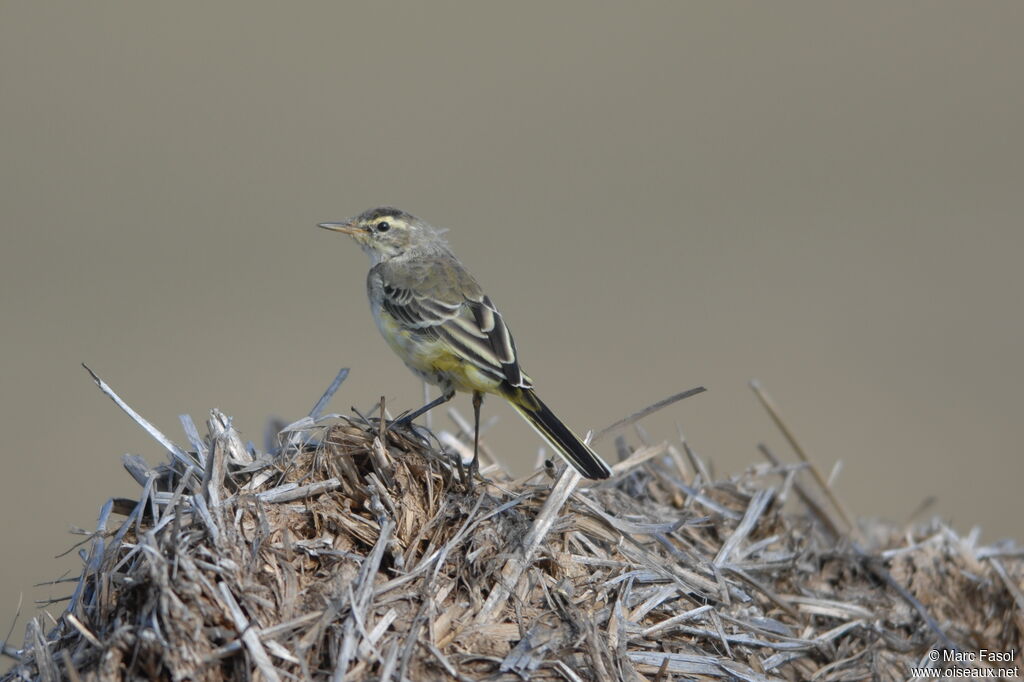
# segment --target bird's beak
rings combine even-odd
[[[354,235],[362,231],[362,230],[354,225],[352,221],[343,221],[345,222],[327,223],[320,223],[319,226],[324,229],[340,232],[350,235]]]

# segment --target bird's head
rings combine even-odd
[[[320,223],[318,227],[351,235],[375,263],[402,255],[415,245],[427,243],[438,238],[438,232],[426,223],[406,212],[393,207],[379,207],[368,210],[353,218],[340,222]]]

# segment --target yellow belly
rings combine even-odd
[[[463,392],[481,391],[488,393],[497,393],[500,381],[490,375],[483,372],[453,351],[450,346],[438,339],[428,339],[409,331],[387,315],[379,314],[375,316],[379,330],[394,352],[417,376],[434,385],[447,386]]]

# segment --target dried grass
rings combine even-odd
[[[205,439],[186,417],[182,419],[192,450],[176,445],[139,417],[97,378],[101,388],[146,427],[170,453],[169,461],[151,470],[140,458],[126,457],[125,466],[142,487],[138,500],[109,500],[83,555],[84,569],[66,611],[49,629],[43,615],[30,622],[17,664],[3,679],[230,679],[432,680],[907,679],[911,666],[926,664],[929,649],[1021,651],[1024,614],[1022,551],[1013,546],[980,547],[937,521],[912,531],[863,522],[856,544],[814,479],[801,474],[807,465],[762,464],[728,480],[710,481],[702,462],[686,443],[629,447],[621,436],[616,442],[620,458],[611,481],[582,489],[573,470],[514,481],[492,464],[483,471],[492,482],[467,491],[448,452],[466,447],[464,434],[431,435],[359,415],[319,417],[334,385],[309,418],[285,428],[269,455],[246,447],[223,414],[212,412]]]

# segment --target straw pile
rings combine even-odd
[[[1024,615],[1022,552],[1013,546],[979,547],[938,522],[912,532],[875,525],[841,531],[843,510],[827,511],[827,491],[805,483],[807,465],[764,464],[726,481],[711,481],[704,464],[684,443],[629,446],[621,435],[616,442],[620,458],[611,481],[578,489],[579,475],[550,466],[527,480],[513,481],[492,463],[482,471],[492,482],[469,489],[450,451],[465,450],[466,435],[389,426],[377,416],[318,416],[343,373],[308,418],[284,428],[266,454],[242,443],[227,417],[213,411],[205,438],[183,417],[191,449],[181,448],[132,411],[98,378],[99,386],[156,437],[171,455],[168,462],[151,469],[139,458],[126,455],[125,466],[143,488],[137,500],[109,500],[83,557],[85,566],[66,610],[55,624],[41,616],[30,623],[22,649],[5,648],[19,662],[3,679],[229,679],[434,680],[907,679],[913,666],[930,665],[928,651],[1021,650]]]

